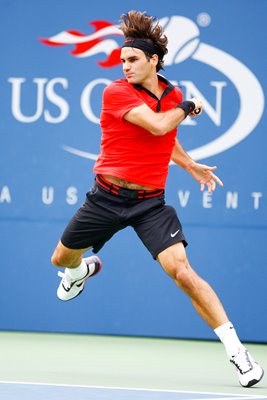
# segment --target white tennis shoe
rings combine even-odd
[[[263,370],[260,366],[252,357],[249,352],[245,349],[246,350],[241,351],[229,361],[234,364],[237,370],[240,384],[244,387],[250,387],[258,383],[262,378],[264,374]]]
[[[62,279],[59,286],[57,290],[57,296],[60,300],[65,301],[71,300],[79,295],[83,291],[86,280],[91,277],[97,274],[102,268],[102,264],[98,256],[92,256],[84,259],[86,263],[87,267],[87,271],[85,275],[81,278],[77,280],[72,280],[67,274],[62,272],[58,272],[58,274]]]

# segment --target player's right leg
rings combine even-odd
[[[59,272],[58,275],[62,278],[57,291],[57,295],[59,299],[65,301],[70,300],[78,296],[83,290],[86,280],[99,272],[102,266],[100,259],[96,255],[85,258],[82,257],[84,253],[88,248],[80,249],[71,249],[63,245],[60,240],[51,258],[53,264],[58,267],[65,267],[65,272]]]

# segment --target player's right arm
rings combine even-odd
[[[176,128],[186,117],[188,115],[193,116],[197,116],[201,112],[194,114],[194,111],[198,109],[202,110],[202,102],[198,99],[194,98],[194,99],[180,103],[177,107],[171,110],[164,112],[154,112],[149,106],[144,103],[141,105],[130,110],[124,115],[124,119],[145,129],[151,133],[156,136],[162,136]]]

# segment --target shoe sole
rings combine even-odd
[[[260,382],[264,375],[264,371],[263,370],[261,377],[258,379],[254,379],[248,382],[249,383],[245,386],[246,385],[241,385],[244,387],[251,387],[259,382]]]
[[[92,258],[92,257],[97,260],[95,261],[98,263],[98,267],[97,271],[94,271],[93,274],[90,275],[82,279],[84,280],[79,284],[75,286],[78,287],[82,286],[82,288],[80,292],[77,294],[79,295],[83,289],[87,280],[92,277],[96,275],[101,271],[102,267],[102,263],[98,256],[92,256],[88,258]],[[75,297],[77,297],[76,295]]]

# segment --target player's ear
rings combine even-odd
[[[153,64],[153,65],[157,66],[159,59],[157,54],[153,54],[155,55],[152,55],[151,60]]]

